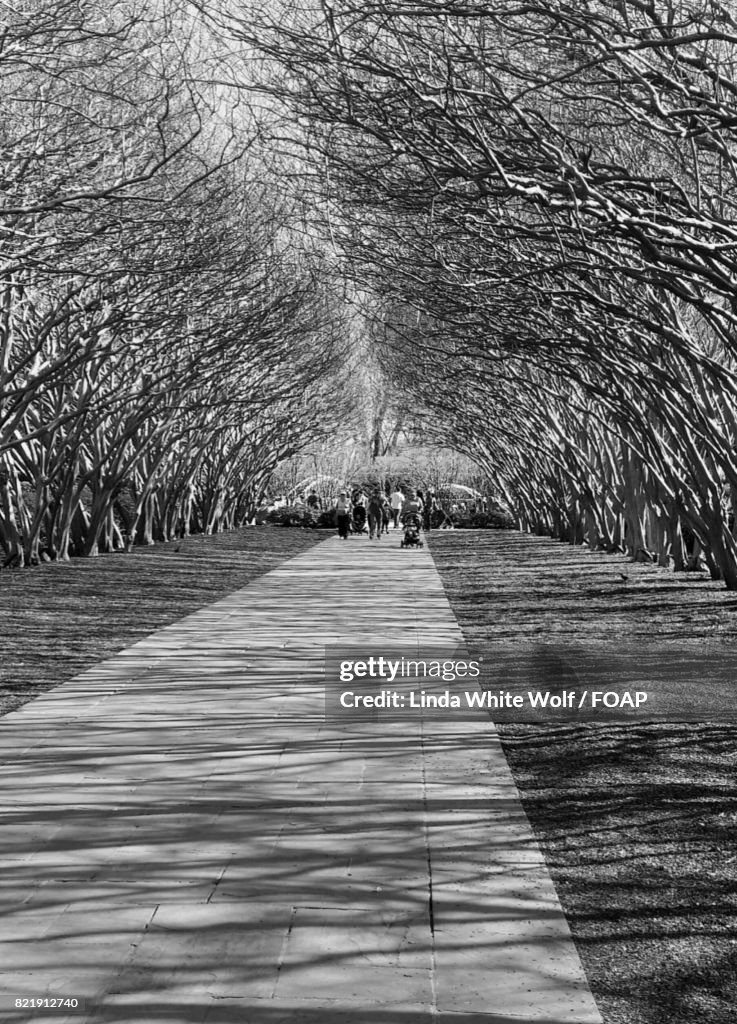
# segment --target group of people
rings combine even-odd
[[[421,492],[409,488],[405,494],[399,487],[387,497],[380,489],[374,489],[368,497],[362,489],[357,488],[350,493],[346,490],[340,492],[334,506],[339,537],[346,540],[352,528],[356,532],[363,532],[368,524],[369,539],[380,539],[382,533],[388,533],[390,524],[396,529],[400,527],[400,522],[407,514],[416,514],[421,518],[426,529],[431,529],[431,515],[436,501],[431,493],[425,498]]]

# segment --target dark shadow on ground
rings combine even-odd
[[[130,554],[118,553],[0,572],[0,613],[4,628],[0,645],[0,714],[7,713],[91,665],[181,617],[244,586],[286,560],[305,551],[328,536],[327,532],[275,527],[242,528],[208,537],[194,536],[163,544],[134,548]]]
[[[517,870],[514,833],[525,822],[511,786],[474,791],[449,801],[446,787],[422,777],[421,767],[436,752],[444,759],[487,750],[484,733],[423,735],[367,724],[325,725],[317,687],[290,694],[280,650],[251,656],[262,681],[238,692],[242,654],[221,652],[216,681],[196,684],[196,698],[188,698],[185,655],[169,676],[152,671],[110,695],[98,715],[73,684],[48,696],[48,732],[39,729],[39,716],[10,715],[0,727],[6,758],[0,829],[2,935],[0,989],[20,996],[75,995],[87,998],[87,1012],[68,1019],[97,1024],[138,1020],[326,1024],[416,1024],[501,1022],[510,1018],[474,1007],[471,991],[467,1013],[435,1014],[437,934],[462,927],[463,944],[441,943],[451,978],[482,957],[514,957],[521,991],[556,990],[545,958],[530,956],[530,936],[538,929],[542,946],[559,910],[541,905],[534,883],[525,899],[525,866]],[[435,827],[443,833],[442,862],[436,864],[435,895],[431,897],[427,864]],[[489,873],[502,870],[509,895],[484,896]],[[496,832],[472,828],[491,803]],[[487,941],[490,913],[500,924],[497,950]],[[529,842],[520,838],[518,860],[525,865]],[[13,1022],[33,1019],[20,1013],[7,1017]],[[556,1024],[564,1018],[552,1016],[534,1020]]]
[[[607,1024],[733,1024],[737,997],[737,729],[720,722],[685,723],[627,725],[504,725],[499,732],[532,825],[541,843],[598,1004]],[[513,533],[477,532],[432,534],[432,552],[449,598],[467,639],[477,643],[647,643],[668,639],[687,645],[737,642],[737,597],[718,583],[648,565],[632,564],[622,556],[585,551],[545,539]]]

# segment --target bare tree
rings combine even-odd
[[[538,2],[513,8],[494,0],[480,8],[394,2],[265,12],[253,32],[243,22],[235,29],[265,56],[265,91],[285,105],[283,134],[301,145],[318,210],[352,280],[381,298],[390,330],[384,365],[430,422],[453,434],[459,448],[481,458],[523,502],[521,520],[578,541],[613,544],[684,565],[683,531],[696,536],[713,574],[737,588],[737,558],[725,495],[734,487],[734,260],[732,100],[734,94],[735,24],[728,7],[689,0],[676,4]]]
[[[0,226],[6,240],[0,277],[0,539],[8,565],[105,550],[197,527],[212,532],[244,515],[269,472],[299,441],[323,435],[334,419],[321,411],[330,398],[340,413],[341,316],[331,293],[290,227],[291,210],[258,154],[258,127],[229,84],[227,68],[218,76],[206,28],[186,2],[166,0],[91,5],[44,0],[21,11],[9,8],[0,56],[2,95]]]

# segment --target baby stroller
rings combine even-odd
[[[367,525],[366,508],[361,504],[356,504],[353,508],[351,526],[352,533],[361,534],[368,531]]]
[[[400,543],[400,548],[416,546],[425,547],[421,537],[422,522],[420,514],[415,512],[410,512],[403,516],[402,520],[404,529],[403,539]]]

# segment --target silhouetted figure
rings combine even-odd
[[[341,539],[347,539],[350,524],[351,514],[351,502],[345,491],[341,491],[336,501],[335,506],[338,534]]]

